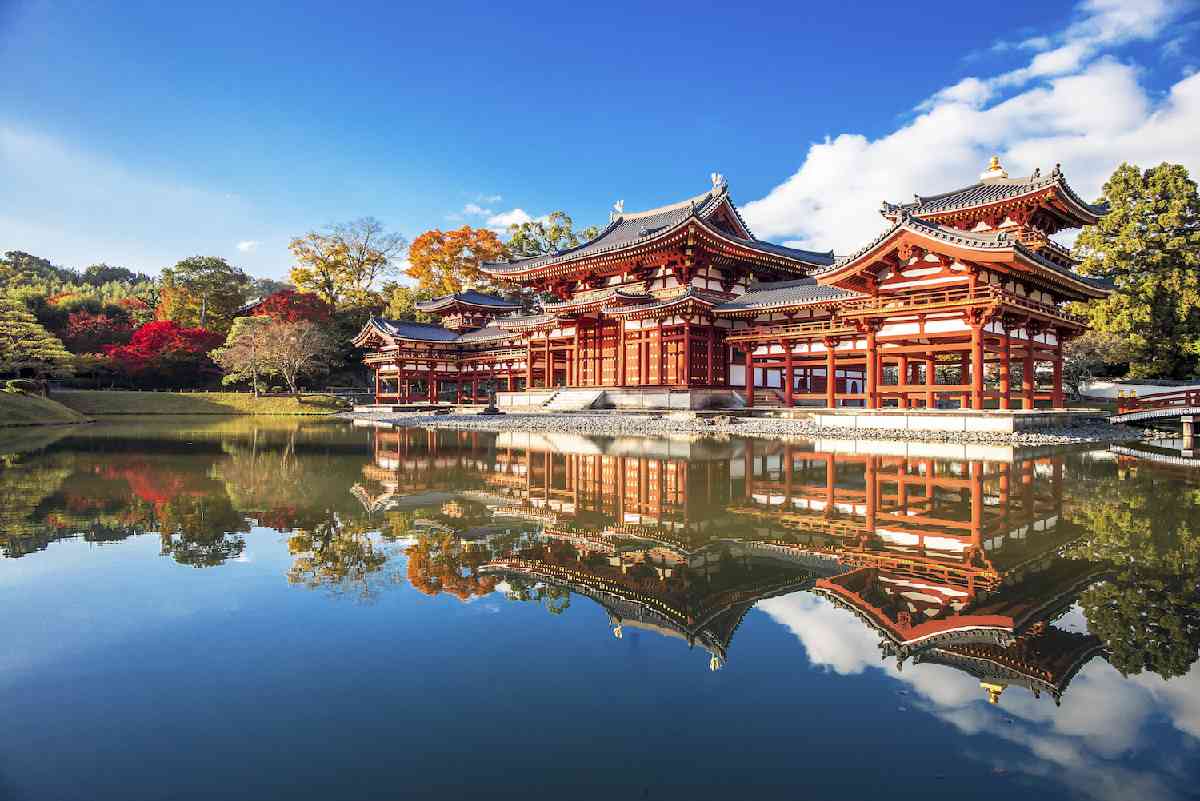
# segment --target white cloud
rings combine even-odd
[[[1112,59],[1106,51],[1125,43],[1153,39],[1167,33],[1182,9],[1178,3],[1093,0],[1080,6],[1077,21],[1055,35],[1024,40],[1017,47],[1037,52],[1025,67],[997,75],[968,77],[944,88],[919,105],[916,116],[892,132],[876,139],[846,132],[811,145],[796,172],[764,197],[745,206],[744,214],[759,236],[786,239],[814,249],[834,248],[840,254],[855,248],[880,230],[879,203],[884,200],[904,201],[915,192],[931,194],[973,183],[991,155],[998,153],[1011,175],[1027,174],[1037,167],[1047,170],[1060,161],[1072,185],[1088,199],[1098,196],[1105,179],[1122,160],[1148,167],[1165,160],[1183,163],[1194,172],[1200,171],[1200,143],[1193,134],[1200,126],[1200,77],[1188,75],[1159,97],[1142,86],[1139,67]]]
[[[507,230],[510,225],[519,225],[524,223],[533,221],[535,219],[521,208],[515,208],[508,211],[492,215],[487,219],[486,223],[489,227]]]
[[[237,250],[243,253],[251,252],[257,249],[262,242],[255,240],[244,240],[238,242],[236,246]]]
[[[466,204],[462,210],[462,214],[473,216],[490,216],[494,214],[493,210],[479,205],[476,203],[472,202]]]

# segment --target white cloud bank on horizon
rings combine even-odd
[[[1200,75],[1193,73],[1175,83],[1164,97],[1156,97],[1139,84],[1140,67],[1114,60],[1107,50],[1136,41],[1150,41],[1175,34],[1172,25],[1191,4],[1162,1],[1087,0],[1078,9],[1076,21],[1057,34],[1001,47],[1037,51],[1026,66],[990,77],[969,77],[943,89],[917,106],[915,117],[895,131],[872,140],[861,134],[843,133],[810,146],[797,172],[762,198],[741,208],[756,235],[812,249],[834,248],[838,255],[855,249],[881,230],[880,202],[909,200],[914,193],[934,194],[974,183],[991,155],[998,154],[1010,175],[1027,175],[1038,166],[1047,171],[1059,162],[1072,186],[1089,200],[1098,196],[1105,180],[1122,160],[1146,167],[1165,161],[1183,163],[1195,176],[1200,170]]]

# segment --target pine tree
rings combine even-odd
[[[1195,374],[1200,363],[1200,197],[1184,166],[1164,163],[1143,172],[1134,165],[1121,164],[1104,186],[1104,197],[1111,209],[1096,226],[1085,227],[1076,244],[1080,273],[1112,279],[1117,291],[1104,301],[1089,304],[1083,309],[1095,330],[1118,336],[1128,348],[1131,377],[1185,378]]]
[[[67,377],[73,374],[73,359],[61,341],[46,330],[22,302],[8,295],[0,295],[0,375],[19,375],[30,372],[38,376],[49,377]]]

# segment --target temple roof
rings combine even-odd
[[[465,331],[460,334],[457,341],[462,342],[469,342],[484,341],[504,339],[510,339],[514,337],[514,333],[512,331],[500,328],[493,324],[482,328]]]
[[[726,185],[720,182],[713,190],[680,202],[642,212],[620,213],[594,238],[576,247],[550,254],[507,262],[486,262],[480,267],[484,272],[497,275],[510,275],[528,272],[617,251],[649,242],[680,227],[691,219],[702,221],[711,232],[735,245],[810,266],[822,266],[833,262],[833,252],[821,253],[792,248],[760,241],[754,238],[730,200]],[[741,233],[719,228],[712,224],[722,207],[730,210]]]
[[[957,247],[1001,253],[1007,251],[1018,253],[1024,258],[1089,290],[1088,294],[1098,297],[1106,296],[1112,289],[1111,284],[1105,281],[1085,276],[1042,256],[1035,250],[1022,244],[1015,234],[1006,230],[994,230],[979,232],[969,232],[927,221],[911,215],[902,209],[898,214],[894,223],[861,248],[841,258],[814,275],[823,277],[837,273],[871,253],[901,231],[907,231]]]
[[[724,299],[724,296],[709,290],[688,286],[682,291],[666,296],[647,295],[643,301],[626,305],[611,305],[604,308],[605,313],[612,316],[632,315],[669,308],[678,305],[691,302],[712,306]]]
[[[498,311],[511,311],[521,308],[520,303],[507,300],[494,295],[483,293],[470,288],[462,291],[438,297],[424,301],[419,301],[414,305],[418,310],[426,312],[433,312],[459,305],[473,306]]]
[[[1094,224],[1107,210],[1105,206],[1086,203],[1068,184],[1057,166],[1049,175],[1043,176],[1037,171],[1029,176],[1021,178],[1009,178],[1001,170],[996,177],[988,177],[968,186],[947,192],[928,196],[915,195],[913,202],[902,204],[883,203],[881,212],[887,219],[895,219],[901,211],[916,216],[937,215],[968,210],[1010,201],[1051,188],[1057,188],[1068,205],[1072,207],[1080,223]]]
[[[432,342],[451,342],[459,339],[459,333],[437,325],[397,320],[390,320],[379,317],[372,317],[368,322],[366,328],[373,328],[393,338]]]
[[[512,331],[499,327],[495,323],[483,328],[461,332],[445,328],[437,325],[398,320],[390,320],[378,317],[372,317],[353,341],[361,347],[368,341],[372,332],[382,335],[389,339],[394,339],[433,343],[468,343],[507,339],[516,336]]]
[[[836,286],[819,284],[814,278],[805,278],[793,281],[765,282],[751,284],[745,293],[716,307],[716,313],[789,307],[859,297],[860,293]]]

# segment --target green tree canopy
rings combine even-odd
[[[384,310],[384,316],[389,319],[398,320],[405,320],[429,323],[435,320],[434,315],[418,311],[416,307],[417,302],[430,299],[435,296],[433,292],[417,287],[394,283],[384,284],[383,293],[386,303]]]
[[[24,284],[50,282],[70,282],[79,280],[79,275],[72,270],[54,265],[49,260],[21,251],[7,251],[0,260],[0,285],[10,287]]]
[[[126,268],[113,266],[103,263],[89,265],[84,271],[81,277],[82,281],[93,286],[101,286],[108,283],[117,282],[132,284],[149,281],[149,277],[141,273],[136,273]]]
[[[49,377],[69,377],[73,371],[73,359],[61,341],[46,330],[22,302],[6,294],[0,294],[0,375],[13,375],[30,374]]]
[[[510,238],[506,246],[512,257],[521,258],[540,256],[575,247],[597,236],[600,230],[596,227],[591,226],[575,232],[572,218],[564,211],[554,211],[544,218],[510,226],[509,230]]]
[[[1184,378],[1195,374],[1200,360],[1200,196],[1185,167],[1166,163],[1144,171],[1130,164],[1121,164],[1104,186],[1104,198],[1111,209],[1097,225],[1085,228],[1075,245],[1081,273],[1112,279],[1117,291],[1105,300],[1089,303],[1082,309],[1094,329],[1120,337],[1128,345],[1131,377]]]
[[[228,331],[238,309],[245,304],[252,279],[243,271],[227,263],[222,257],[194,256],[178,262],[174,267],[163,270],[160,293],[160,317],[174,321],[184,327],[197,327],[224,333]]]

